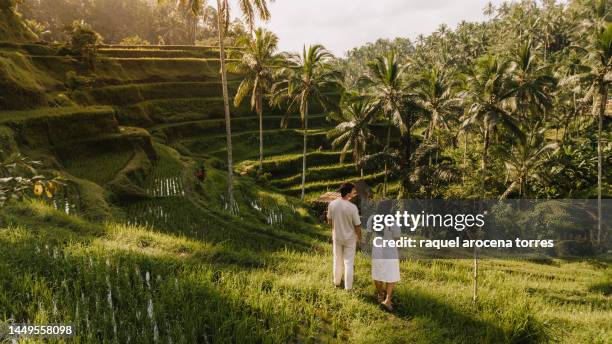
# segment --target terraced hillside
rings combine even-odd
[[[335,289],[330,282],[331,251],[329,230],[315,219],[308,205],[290,196],[299,194],[302,134],[296,115],[285,130],[279,127],[283,111],[266,108],[264,176],[256,176],[258,135],[255,115],[246,107],[231,110],[236,167],[236,208],[225,208],[225,133],[214,49],[187,47],[102,47],[94,71],[53,45],[0,43],[0,148],[4,156],[15,151],[44,161],[44,172],[60,172],[67,181],[62,194],[54,198],[14,203],[0,211],[0,316],[5,322],[74,323],[78,343],[324,343],[328,342],[385,343],[491,342],[528,343],[551,341],[605,343],[611,334],[608,270],[594,263],[556,261],[547,263],[492,261],[481,262],[481,303],[470,304],[470,261],[402,261],[402,281],[397,290],[397,311],[392,315],[381,311],[373,297],[368,260],[362,254],[357,257],[355,293]],[[348,179],[360,178],[351,159],[339,165],[339,153],[332,150],[324,133],[331,125],[323,112],[311,116],[308,186],[308,200]],[[381,181],[381,174],[366,170],[365,178],[372,186]],[[206,180],[200,181],[193,174],[200,165],[205,166]],[[230,76],[230,87],[235,87],[239,76]]]

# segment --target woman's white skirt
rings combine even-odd
[[[400,281],[400,276],[399,259],[382,259],[372,258],[372,276],[373,280],[389,283],[394,283]]]

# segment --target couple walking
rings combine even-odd
[[[341,197],[331,202],[328,207],[327,219],[332,228],[333,248],[333,282],[336,287],[340,287],[344,271],[344,286],[346,290],[352,290],[354,271],[354,260],[357,246],[361,241],[361,222],[358,209],[351,201],[357,194],[354,184],[346,182],[339,189]],[[392,297],[395,284],[400,281],[399,261],[396,250],[394,254],[389,255],[389,252],[379,252],[375,246],[372,252],[372,269],[371,273],[377,292],[378,302],[388,311],[392,311]],[[396,237],[398,233],[386,230],[378,235]]]

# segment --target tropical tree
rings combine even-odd
[[[220,61],[220,69],[224,107],[227,147],[227,180],[228,194],[227,205],[232,209],[235,204],[233,192],[233,148],[231,134],[231,118],[227,77],[225,38],[229,28],[230,20],[230,12],[228,0],[217,0],[217,16],[218,38]],[[252,28],[257,17],[265,21],[269,20],[270,13],[267,7],[267,0],[239,0],[239,4],[243,15],[248,25]],[[179,0],[183,3],[193,4],[193,1],[202,2],[189,7],[193,9],[200,9],[204,6],[203,0]],[[158,2],[162,3],[168,0],[158,0]]]
[[[558,150],[559,146],[557,143],[547,143],[544,136],[546,128],[533,130],[529,135],[526,135],[526,139],[513,146],[510,150],[503,153],[501,157],[504,161],[506,168],[508,186],[504,193],[500,196],[500,199],[506,199],[513,191],[518,191],[519,197],[523,197],[527,191],[527,184],[532,180],[541,180],[545,178],[543,167],[550,161],[553,154]]]
[[[339,85],[339,73],[333,69],[330,63],[333,55],[321,45],[313,45],[308,47],[304,46],[302,55],[294,54],[287,54],[288,65],[279,70],[279,80],[272,87],[272,102],[277,105],[287,100],[289,112],[294,108],[298,107],[302,121],[303,131],[303,156],[301,190],[301,198],[304,199],[306,177],[307,157],[308,119],[311,102],[316,102],[325,108],[330,103],[326,92]],[[289,113],[283,119],[281,126],[287,127]]]
[[[411,123],[407,123],[406,118],[402,113],[402,110],[406,95],[406,83],[404,75],[407,65],[402,63],[394,50],[389,50],[385,57],[379,56],[368,64],[368,72],[364,79],[363,79],[368,88],[368,93],[376,103],[377,107],[381,110],[387,125],[387,134],[385,146],[385,151],[389,151],[391,135],[391,129],[393,125],[399,127],[401,132],[410,138]],[[384,171],[383,198],[387,192],[389,165],[388,159],[385,158]]]
[[[597,108],[598,122],[598,137],[597,141],[598,167],[597,190],[598,188],[598,223],[597,242],[601,243],[601,214],[602,182],[603,150],[602,144],[603,126],[603,118],[605,114],[608,98],[608,88],[612,78],[610,74],[612,65],[612,24],[608,24],[606,28],[596,33],[588,50],[589,65],[591,66],[592,84],[592,90],[597,90],[597,97],[594,96],[594,109]]]
[[[467,77],[467,88],[463,93],[466,109],[461,129],[474,128],[479,128],[483,137],[483,149],[481,163],[481,198],[485,199],[485,183],[488,160],[488,155],[491,139],[491,134],[496,127],[502,126],[514,133],[519,140],[523,139],[523,135],[511,113],[507,111],[505,106],[512,96],[512,92],[509,86],[510,80],[509,70],[511,65],[507,62],[501,62],[496,57],[488,55],[478,60],[475,67],[471,69]]]
[[[512,85],[510,85],[514,103],[514,109],[518,116],[527,124],[540,123],[546,122],[546,113],[551,110],[553,101],[551,93],[555,86],[556,81],[551,75],[548,67],[539,65],[533,51],[531,41],[527,41],[519,46],[513,57],[513,61],[514,66],[511,77]],[[543,114],[543,118],[537,118],[539,114]]]
[[[250,96],[250,107],[256,111],[259,121],[259,171],[262,172],[263,166],[263,115],[264,95],[270,91],[273,83],[273,77],[274,69],[280,66],[283,60],[281,55],[276,54],[278,46],[278,37],[272,32],[259,28],[254,33],[254,37],[244,36],[238,39],[237,44],[241,49],[236,51],[240,56],[240,62],[230,65],[231,70],[244,77],[239,86],[234,99],[234,104],[237,108],[242,102],[245,97]]]
[[[471,68],[467,76],[467,88],[463,94],[466,107],[466,111],[462,126],[463,131],[469,128],[479,128],[483,137],[483,150],[481,162],[481,200],[485,199],[485,177],[488,165],[488,156],[491,134],[496,127],[502,125],[515,134],[519,139],[523,140],[523,135],[510,113],[506,111],[505,106],[511,96],[509,70],[511,65],[507,62],[500,62],[496,57],[488,55],[483,57],[477,61],[475,66]],[[473,270],[473,302],[477,301],[478,281],[478,260],[477,249],[474,247]]]
[[[592,105],[592,112],[598,119],[597,151],[598,159],[597,191],[598,195],[598,226],[597,241],[600,242],[601,238],[601,206],[602,190],[603,158],[603,120],[606,110],[608,98],[608,88],[612,78],[611,74],[612,70],[612,24],[608,24],[604,29],[596,29],[587,47],[583,48],[578,46],[573,46],[574,49],[583,54],[584,62],[578,66],[573,68],[577,73],[568,77],[564,80],[564,84],[582,86],[586,86],[585,96],[582,101],[589,101]]]
[[[227,147],[228,156],[227,161],[228,175],[227,179],[228,191],[228,201],[230,206],[234,206],[233,183],[233,160],[232,151],[233,149],[231,137],[231,117],[229,103],[229,98],[227,78],[225,43],[225,36],[229,23],[230,14],[228,0],[217,0],[217,7],[219,15],[217,17],[218,21],[219,43],[221,72],[226,129]],[[252,27],[257,14],[263,20],[268,20],[270,16],[266,0],[240,0],[239,2],[245,18],[250,27]]]
[[[456,82],[446,73],[436,66],[431,66],[430,68],[423,70],[416,80],[411,84],[411,88],[414,92],[415,100],[419,105],[428,123],[427,127],[424,133],[424,139],[430,140],[433,134],[438,127],[448,128],[449,117],[459,111],[460,99],[455,96],[455,90]]]
[[[333,138],[332,145],[333,148],[342,147],[340,158],[340,163],[344,162],[347,152],[352,149],[353,160],[360,171],[361,179],[364,175],[364,170],[361,161],[366,154],[368,144],[374,137],[370,131],[369,126],[375,117],[377,111],[377,107],[371,100],[366,97],[360,96],[353,96],[342,102],[340,111],[331,113],[329,117],[334,121],[338,123],[336,127],[330,130],[327,135],[329,138]]]

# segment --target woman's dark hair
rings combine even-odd
[[[342,184],[339,190],[341,197],[344,197],[352,191],[355,187],[354,183],[346,182]]]

